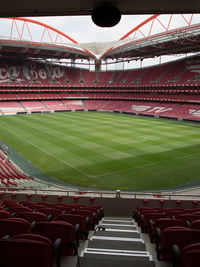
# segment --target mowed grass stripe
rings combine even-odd
[[[152,188],[169,187],[199,179],[199,150],[196,149],[200,144],[198,137],[200,133],[198,125],[164,121],[125,115],[101,113],[74,113],[66,113],[24,116],[0,117],[1,138],[47,174],[67,182],[83,186],[91,186],[104,189],[113,189],[120,188],[126,190],[140,190]],[[12,133],[14,133],[24,139],[25,144],[16,140]],[[4,129],[9,129],[9,135]],[[29,156],[28,150],[32,152]]]
[[[81,173],[84,173],[89,176],[93,176],[98,175],[104,173],[104,174],[114,170],[125,169],[129,168],[133,165],[146,162],[146,160],[134,159],[132,165],[129,164],[120,160],[115,162],[108,157],[107,154],[110,155],[111,153],[111,158],[116,156],[115,155],[116,150],[109,150],[104,147],[104,157],[98,160],[98,156],[99,152],[98,153],[92,150],[89,151],[88,148],[81,150],[79,145],[75,145],[75,143],[71,145],[70,141],[64,140],[67,141],[67,150],[69,157],[65,162],[68,165],[75,164],[73,165],[79,164],[78,166]],[[56,153],[56,158],[59,160],[57,152],[60,152],[59,147],[63,147],[64,143],[60,143],[59,138],[59,132],[53,131],[58,138],[49,133],[48,129],[44,128],[44,126],[37,127],[37,132],[33,131],[34,129],[33,125],[29,123],[28,124],[21,121],[15,122],[15,126],[12,130],[14,133],[18,129],[21,135],[25,139],[23,130],[21,129],[23,124],[26,129],[26,133],[28,128],[31,128],[28,137],[31,139],[35,139],[36,146],[41,150],[51,155]],[[78,144],[83,144],[85,140],[79,140]],[[90,158],[93,159],[93,162],[86,161]],[[44,130],[41,136],[41,128]],[[47,141],[51,138],[51,143]],[[95,164],[96,161],[100,163],[99,164]],[[87,155],[87,159],[85,159],[85,155]],[[69,150],[72,151],[70,155]],[[66,155],[63,154],[64,159]],[[74,161],[75,157],[77,159]],[[83,167],[80,165],[84,165]],[[91,139],[91,137],[88,138]],[[77,167],[74,168],[77,169]]]

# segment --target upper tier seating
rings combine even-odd
[[[81,70],[82,75],[82,79],[80,79],[84,82],[84,86],[93,87],[95,84],[96,79],[97,81],[96,72],[91,72],[87,70],[83,70],[85,69]]]
[[[169,63],[153,67],[122,71],[113,71],[91,72],[88,70],[79,69],[74,67],[68,67],[48,64],[35,61],[11,60],[2,60],[0,66],[0,83],[1,87],[27,87],[31,86],[38,87],[60,87],[58,86],[75,87],[77,86],[82,87],[84,86],[89,87],[106,87],[113,86],[111,87],[138,86],[150,86],[150,87],[162,85],[170,86],[175,85],[180,86],[185,84],[192,85],[196,85],[200,83],[199,74],[198,56],[192,57]]]
[[[30,176],[26,175],[13,164],[12,161],[1,153],[0,162],[0,187],[3,188],[13,189],[17,190],[21,188],[26,189],[26,188],[33,189],[39,189],[47,187],[47,185],[40,181],[38,181],[34,178]]]

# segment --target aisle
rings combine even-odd
[[[141,267],[155,267],[152,257],[148,251],[146,251],[146,247],[144,242],[140,235],[139,231],[137,231],[134,222],[131,218],[121,218],[113,217],[111,218],[107,217],[103,218],[98,227],[90,239],[88,245],[88,247],[83,250],[80,255],[80,267],[102,267],[104,264],[110,267],[130,267],[134,266]]]

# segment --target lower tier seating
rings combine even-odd
[[[47,185],[30,176],[25,174],[15,165],[13,163],[3,152],[0,152],[0,186],[2,189],[4,188],[12,190],[25,189],[27,188],[32,189],[36,189],[43,188],[47,187]]]
[[[200,104],[171,103],[165,103],[149,101],[118,100],[109,100],[103,99],[105,100],[41,100],[19,101],[4,101],[0,102],[0,115],[4,115],[21,113],[41,112],[67,111],[86,110],[107,111],[111,112],[116,111],[122,113],[132,113],[138,115],[146,115],[158,117],[173,118],[181,120],[187,120],[200,121]]]
[[[157,260],[162,261],[173,262],[173,267],[192,267],[198,267],[199,265],[200,247],[199,243],[200,233],[200,208],[167,208],[163,207],[151,208],[147,206],[141,206],[133,209],[133,218],[141,228],[142,232],[146,232],[149,236],[151,243],[156,243],[155,250],[156,248]],[[194,254],[194,249],[196,251]]]

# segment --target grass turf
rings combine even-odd
[[[147,190],[165,188],[169,188],[200,179],[200,125],[139,117],[118,114],[98,113],[73,112],[71,113],[62,113],[39,115],[8,116],[0,117],[0,138],[23,156],[48,175],[74,185],[104,189],[139,190]]]

